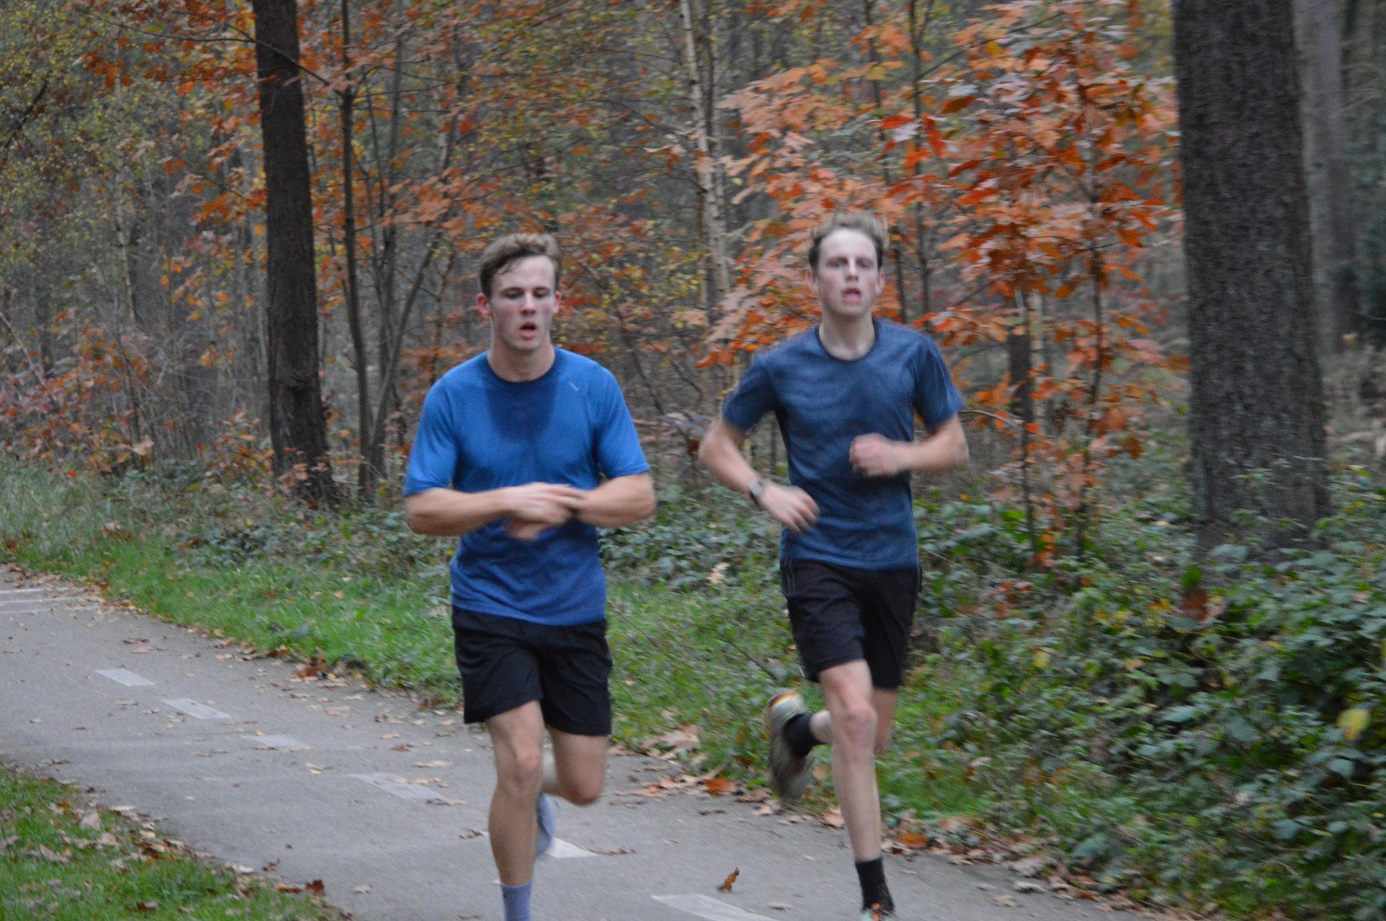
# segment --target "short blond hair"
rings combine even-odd
[[[495,277],[516,261],[533,256],[544,256],[550,260],[554,271],[554,286],[557,290],[561,274],[560,250],[554,238],[547,234],[536,234],[516,233],[497,238],[488,245],[480,258],[479,279],[481,291],[488,299],[493,295],[491,287]]]
[[[817,275],[822,244],[829,235],[838,230],[847,229],[859,232],[868,237],[874,245],[878,269],[883,269],[886,244],[888,239],[888,230],[886,224],[874,214],[868,212],[848,211],[837,211],[817,226],[811,234],[807,254],[808,268]]]

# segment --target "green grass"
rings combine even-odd
[[[275,891],[269,885],[208,866],[150,828],[138,825],[116,813],[89,807],[75,789],[0,765],[0,920],[89,921],[112,918],[146,918],[155,921],[238,918],[247,921],[326,921],[340,915],[312,898]]]

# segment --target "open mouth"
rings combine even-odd
[[[530,339],[537,336],[539,329],[538,324],[532,321],[527,321],[519,325],[519,332],[522,338]]]

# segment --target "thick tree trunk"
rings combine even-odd
[[[336,497],[328,456],[325,418],[319,375],[319,340],[310,180],[303,96],[299,67],[298,17],[295,0],[251,0],[255,19],[257,74],[267,200],[267,260],[268,294],[267,326],[271,440],[275,474],[296,476],[296,491],[305,498],[318,500]]]
[[[1193,482],[1201,548],[1206,550],[1231,538],[1282,544],[1303,536],[1330,508],[1323,461],[1326,452],[1322,386],[1317,357],[1309,230],[1295,64],[1293,0],[1174,0],[1174,39],[1183,159],[1191,362],[1191,421]]]
[[[1332,351],[1340,351],[1361,329],[1355,270],[1355,225],[1349,169],[1347,129],[1344,106],[1342,41],[1336,0],[1297,0],[1299,34],[1303,51],[1304,92],[1302,109],[1308,152],[1308,178],[1313,226],[1315,277],[1326,344]]]

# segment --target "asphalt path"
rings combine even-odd
[[[486,809],[495,776],[486,734],[465,726],[458,711],[423,709],[405,694],[384,692],[348,680],[306,676],[292,663],[254,655],[236,644],[155,619],[57,579],[0,568],[0,756],[33,771],[93,790],[96,802],[157,822],[161,831],[215,861],[297,885],[321,879],[326,900],[358,921],[450,921],[501,918],[499,887],[486,836]],[[591,807],[560,806],[556,850],[536,866],[534,916],[567,921],[812,921],[856,918],[857,886],[845,833],[814,818],[711,793],[683,779],[677,766],[656,758],[617,754],[610,759],[606,795]],[[904,919],[939,921],[1095,921],[1125,914],[1047,887],[1005,868],[922,852],[886,856],[888,878]],[[739,871],[730,891],[719,888],[732,871]]]

